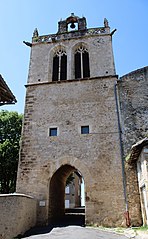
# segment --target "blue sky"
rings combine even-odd
[[[18,111],[20,114],[24,112],[25,89],[24,85],[27,83],[30,53],[30,48],[23,45],[23,40],[27,41],[31,41],[33,31],[37,27],[40,35],[48,34],[57,32],[57,24],[60,19],[65,19],[73,12],[80,17],[85,16],[87,19],[87,27],[102,27],[105,16],[108,20],[112,31],[115,27],[117,30],[113,37],[113,48],[115,61],[116,71],[119,76],[126,74],[129,72],[148,65],[148,0],[126,0],[122,1],[116,0],[84,0],[74,0],[76,1],[62,0],[51,1],[49,0],[27,0],[23,1],[19,0],[1,0],[0,9],[1,9],[0,20],[0,73],[3,77],[16,97],[18,102],[16,105],[2,106],[0,110],[5,109],[12,111]]]

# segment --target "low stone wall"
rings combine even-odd
[[[11,239],[16,236],[20,234],[24,234],[24,232],[28,230],[36,224],[36,200],[33,198],[29,196],[21,194],[0,194],[0,239]]]

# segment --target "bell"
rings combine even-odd
[[[75,24],[72,22],[70,26],[70,28],[74,29],[75,28]]]

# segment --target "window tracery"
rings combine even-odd
[[[53,69],[52,80],[55,81],[66,80],[67,78],[67,55],[65,49],[59,49],[55,51],[53,58]]]
[[[82,45],[78,47],[75,52],[75,76],[76,80],[77,78],[81,78],[90,77],[89,60],[89,54],[88,49],[84,46]]]

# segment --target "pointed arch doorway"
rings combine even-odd
[[[75,167],[68,164],[64,164],[66,165],[63,165],[55,172],[51,178],[49,188],[49,223],[66,223],[66,225],[84,225],[85,223],[85,202],[84,204],[85,198],[84,181],[83,177],[79,171]],[[77,194],[78,196],[79,194],[80,200],[75,200],[80,202],[79,203],[73,204],[72,208],[66,208],[66,200],[65,202],[66,196],[66,187],[68,184],[68,179],[73,177],[73,175],[78,175],[76,176],[80,178],[79,182],[81,182],[81,185],[79,185],[81,188],[78,194],[77,186],[75,189],[75,193],[74,198]],[[74,181],[73,183],[72,181],[73,185],[74,187]],[[71,178],[70,181],[72,180]]]

